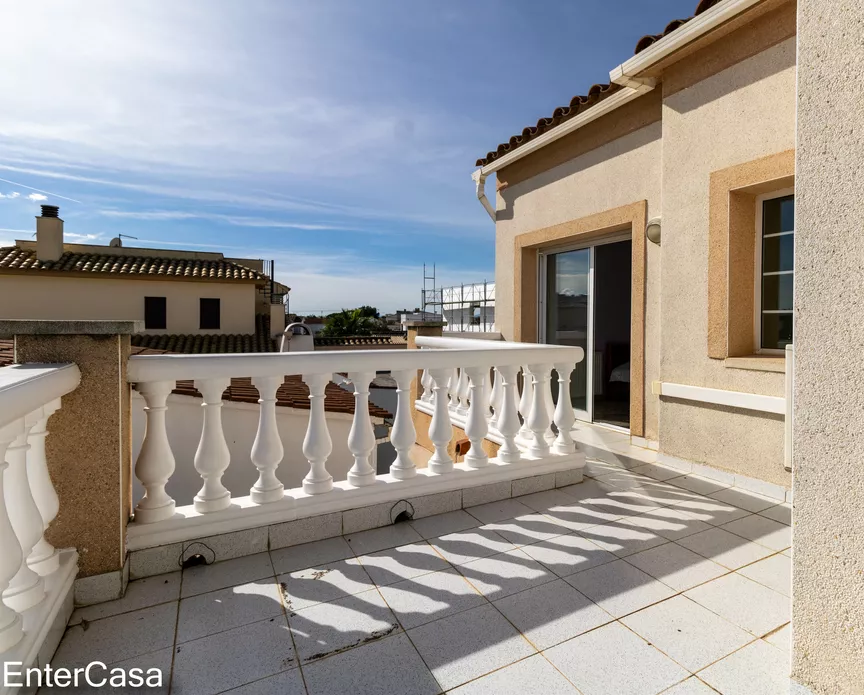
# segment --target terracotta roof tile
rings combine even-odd
[[[290,375],[285,377],[283,385],[277,390],[277,405],[302,409],[309,409],[309,389],[299,375]],[[353,393],[342,388],[331,381],[325,388],[325,411],[354,414],[354,398]],[[257,390],[252,384],[250,378],[233,378],[230,385],[223,395],[224,400],[238,402],[257,403],[259,398]],[[191,381],[178,381],[174,393],[188,396],[201,397]],[[392,414],[370,402],[369,407],[370,416],[382,418],[391,418]]]
[[[14,341],[11,339],[0,339],[0,367],[4,367],[13,364],[14,360]]]
[[[268,279],[265,275],[232,261],[150,257],[142,257],[131,255],[106,255],[66,251],[56,262],[39,261],[34,250],[24,249],[18,246],[0,248],[0,271],[63,272],[85,273],[103,276],[141,278],[141,276],[223,281],[264,281]]]
[[[496,160],[542,134],[554,128],[595,105],[622,88],[615,84],[595,84],[588,91],[586,96],[574,96],[568,105],[559,107],[554,111],[551,117],[541,118],[536,125],[527,127],[519,134],[515,135],[482,158],[476,159],[476,166],[482,167]],[[692,18],[677,19],[667,24],[661,34],[643,36],[636,44],[634,55],[639,53],[685,24]],[[701,14],[720,2],[722,0],[701,0],[694,13],[694,17]]]
[[[372,346],[377,345],[407,345],[406,337],[398,335],[358,336],[330,337],[319,336],[314,336],[314,341],[315,345],[326,346],[355,346],[368,345]]]

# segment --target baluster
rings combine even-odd
[[[30,429],[34,423],[29,415],[26,419],[20,420],[15,440],[8,448],[6,458],[9,465],[4,495],[7,512],[21,549],[22,557],[18,570],[2,594],[2,601],[12,609],[22,612],[39,603],[45,596],[43,580],[26,562],[42,535],[42,519],[32,495],[27,473],[26,457],[29,446],[27,439]]]
[[[423,388],[423,392],[420,400],[427,403],[432,400],[431,377],[427,369],[424,369],[420,381]]]
[[[551,425],[552,425],[552,419],[555,408],[555,403],[552,396],[551,385],[551,374],[550,376],[550,383],[549,388],[545,390],[546,409],[549,416],[549,426],[546,432],[545,437],[550,446],[550,448],[556,437]]]
[[[482,402],[484,415],[486,417],[487,421],[491,419],[492,415],[491,407],[492,401],[492,382],[494,379],[494,368],[487,368],[487,372],[484,379],[483,400]]]
[[[369,414],[369,384],[375,377],[375,372],[351,372],[348,376],[354,386],[355,410],[351,429],[348,438],[348,447],[354,457],[354,464],[348,474],[347,479],[351,485],[358,487],[372,484],[375,480],[377,473],[369,463],[369,459],[375,447],[374,429]]]
[[[254,377],[251,382],[259,392],[259,419],[258,428],[251,452],[251,459],[259,472],[258,480],[250,490],[251,499],[258,505],[281,500],[284,496],[284,487],[276,475],[276,470],[284,455],[284,451],[277,425],[276,410],[276,392],[285,380],[282,376]]]
[[[457,394],[459,403],[456,409],[457,413],[462,416],[467,416],[469,411],[469,378],[465,368],[461,368],[460,371],[457,390]]]
[[[449,400],[448,405],[451,413],[456,413],[458,410],[459,400],[458,402],[459,382],[459,370],[455,368],[451,371],[451,375],[448,382],[448,392]]]
[[[390,473],[394,478],[402,480],[415,477],[417,473],[416,467],[411,457],[411,450],[416,440],[416,433],[411,413],[410,396],[410,384],[414,374],[413,370],[401,370],[391,373],[397,385],[397,408],[391,433],[390,439],[397,454],[396,459],[390,468]]]
[[[20,421],[0,428],[0,549],[0,595],[4,592],[12,579],[17,573],[24,559],[20,544],[11,523],[5,501],[4,481],[9,465],[6,461],[6,453],[9,446],[15,439],[21,425]],[[7,651],[18,643],[23,636],[23,620],[17,612],[0,600],[0,653]]]
[[[202,393],[204,414],[202,433],[193,463],[205,483],[193,500],[196,511],[204,513],[213,512],[228,508],[231,503],[231,494],[220,481],[230,462],[230,453],[223,433],[221,415],[223,393],[230,384],[230,379],[226,378],[195,380],[195,387]]]
[[[452,429],[446,396],[448,380],[452,374],[450,369],[434,369],[429,371],[433,381],[434,409],[429,431],[429,436],[435,450],[427,466],[432,473],[446,473],[453,470],[453,461],[447,450],[450,441],[452,437]]]
[[[490,422],[490,426],[497,428],[497,424],[500,416],[502,391],[501,380],[501,376],[497,367],[493,367],[493,384],[490,398],[490,402],[493,412]]]
[[[529,369],[534,376],[533,400],[528,422],[532,434],[532,438],[529,448],[530,455],[539,458],[549,455],[549,443],[545,438],[550,426],[550,414],[547,408],[547,401],[546,392],[550,387],[550,364],[532,364]]]
[[[553,451],[558,454],[566,455],[575,452],[576,448],[571,432],[575,419],[570,396],[570,377],[575,365],[571,363],[554,364],[558,377],[559,388],[558,393],[558,400],[554,413],[554,421],[559,433],[553,445]]]
[[[533,396],[533,376],[527,366],[522,366],[522,390],[519,405],[519,411],[522,417],[522,424],[518,436],[522,441],[530,441],[532,435],[528,424]]]
[[[34,500],[42,520],[42,535],[27,560],[31,568],[42,577],[50,575],[59,568],[59,553],[46,539],[44,534],[59,511],[59,499],[49,474],[45,452],[45,440],[47,436],[47,422],[51,415],[60,408],[60,399],[56,399],[37,411],[38,416],[29,436],[30,449],[27,459],[28,476]]]
[[[504,440],[503,444],[500,448],[498,454],[499,460],[506,463],[518,462],[521,458],[521,453],[515,442],[515,438],[520,426],[517,397],[518,386],[517,382],[518,366],[509,365],[497,368],[502,381],[501,390],[501,411],[498,420],[498,429]]]
[[[325,409],[326,387],[331,377],[327,374],[302,375],[303,380],[309,388],[310,412],[307,430],[302,446],[302,450],[310,465],[310,469],[303,481],[303,491],[308,494],[319,494],[331,491],[333,487],[332,476],[326,471],[326,462],[332,450],[332,444],[326,420]]]
[[[171,518],[175,512],[175,501],[167,494],[165,487],[175,469],[175,461],[167,434],[166,421],[167,399],[176,384],[172,381],[142,382],[136,388],[145,401],[144,413],[146,418],[144,439],[135,466],[135,474],[146,492],[135,508],[135,521],[139,523],[151,523]]]
[[[483,449],[483,443],[488,431],[487,413],[488,409],[484,398],[486,382],[489,374],[488,367],[470,367],[465,370],[469,378],[470,402],[466,423],[465,430],[470,442],[470,448],[465,457],[465,462],[469,468],[481,468],[489,465],[488,456]]]

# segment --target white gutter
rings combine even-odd
[[[639,78],[638,74],[705,34],[715,29],[764,0],[724,0],[688,22],[610,72],[610,81],[624,88],[578,115],[481,168],[473,174],[477,189],[477,197],[494,219],[494,210],[483,192],[483,182],[488,175],[534,152],[654,89],[656,82],[651,78]]]
[[[686,23],[614,69],[610,73],[610,81],[617,84],[632,86],[633,80],[637,75],[703,35],[719,27],[738,15],[763,1],[764,0],[724,0]]]
[[[485,182],[487,175],[483,173],[483,169],[478,169],[472,173],[472,178],[475,182],[476,192],[477,197],[494,223],[496,220],[496,210],[485,194]]]

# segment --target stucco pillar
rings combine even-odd
[[[864,4],[859,0],[810,0],[798,3],[798,66],[795,255],[795,369],[793,435],[793,626],[792,693],[864,694],[864,422],[864,322],[861,315],[864,302],[864,43]]]
[[[79,578],[76,584],[76,602],[88,603],[122,595],[126,529],[131,510],[131,436],[130,387],[126,380],[131,333],[143,329],[143,321],[25,321],[0,321],[0,335],[15,336],[15,363],[48,363],[71,362],[77,364],[81,373],[80,387],[62,399],[62,407],[49,419],[46,452],[49,471],[60,500],[59,512],[49,529],[47,538],[56,547],[76,547],[79,553]]]

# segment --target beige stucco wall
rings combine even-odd
[[[200,334],[205,333],[248,334],[255,332],[255,285],[250,283],[232,283],[117,279],[64,278],[53,276],[28,277],[13,275],[0,275],[0,317],[9,319],[120,320],[144,320],[144,296],[165,296],[167,300],[167,329],[143,331],[152,334]],[[199,298],[221,298],[221,331],[199,331]]]
[[[660,373],[661,381],[777,396],[784,396],[783,373],[728,368],[722,360],[709,359],[707,348],[709,182],[711,172],[794,148],[795,133],[795,41],[793,37],[663,100],[663,196],[662,285]],[[660,448],[665,453],[787,486],[790,480],[782,465],[783,419],[742,410],[730,411],[662,398],[660,404]]]
[[[864,421],[864,362],[861,358],[864,326],[860,318],[864,292],[861,270],[864,265],[864,168],[864,53],[861,46],[864,6],[859,0],[822,0],[799,3],[800,69],[799,73],[796,202],[795,350],[793,562],[793,679],[809,689],[792,689],[795,694],[813,691],[822,695],[860,695],[864,690],[864,440],[860,432]]]
[[[514,339],[514,317],[515,293],[513,273],[515,236],[644,200],[648,200],[648,216],[660,215],[661,124],[656,122],[501,191],[497,195],[498,218],[496,226],[496,325],[506,340]],[[648,243],[646,277],[646,294],[645,379],[646,383],[645,436],[649,439],[657,439],[656,397],[650,395],[650,381],[658,378],[659,318],[659,248]]]

